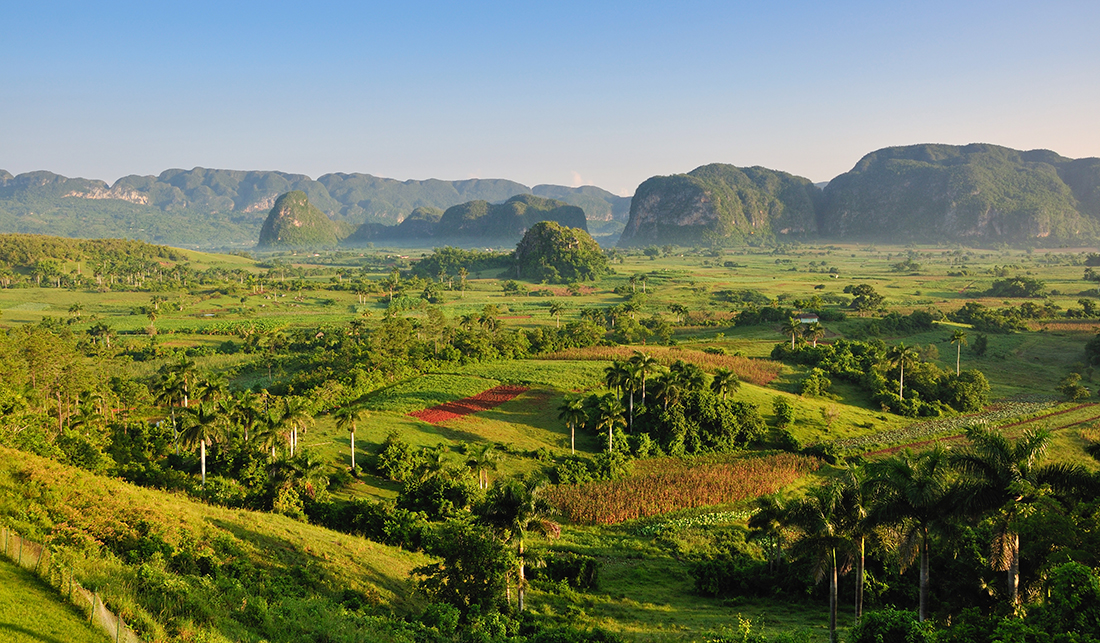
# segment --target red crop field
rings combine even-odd
[[[494,408],[514,398],[529,389],[527,387],[508,385],[501,385],[473,396],[435,406],[408,414],[410,416],[432,424],[438,424],[456,418]]]
[[[639,462],[631,475],[619,480],[556,488],[550,493],[550,502],[571,522],[583,524],[615,524],[629,520],[663,514],[677,510],[737,502],[771,493],[818,468],[820,460],[788,453],[760,457],[750,457],[724,462],[663,458]]]

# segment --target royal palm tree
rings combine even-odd
[[[354,404],[349,404],[336,409],[333,414],[338,430],[345,430],[349,431],[350,441],[351,469],[354,473],[356,469],[355,456],[355,434],[357,422],[361,419],[365,411],[362,407]]]
[[[663,368],[658,360],[649,354],[641,351],[635,351],[634,355],[630,358],[631,363],[635,366],[636,372],[641,377],[641,389],[643,404],[645,399],[647,379],[649,375],[660,373]]]
[[[608,440],[608,453],[613,452],[613,432],[615,427],[622,426],[625,409],[617,397],[614,393],[608,393],[600,398],[599,404],[597,408],[597,414],[596,431],[607,430]]]
[[[730,370],[724,368],[720,368],[715,371],[710,387],[711,391],[725,399],[728,394],[735,392],[740,388],[740,382],[737,374]]]
[[[949,464],[946,451],[939,446],[916,455],[906,450],[903,454],[871,463],[869,488],[877,499],[869,514],[872,524],[893,524],[901,527],[903,531],[902,552],[904,560],[911,561],[914,554],[919,554],[920,576],[918,619],[923,622],[926,618],[930,583],[929,574],[929,549],[931,532],[947,525],[952,518],[952,501]]]
[[[287,436],[291,458],[296,454],[299,430],[303,432],[315,421],[309,411],[307,402],[303,398],[297,397],[285,397],[278,423],[280,428],[287,432]]]
[[[201,476],[203,489],[205,488],[207,447],[220,439],[223,434],[225,418],[212,403],[201,403],[193,407],[187,407],[183,420],[183,428],[180,434],[180,439],[184,445],[192,448],[198,446],[200,450]]]
[[[871,491],[866,466],[848,463],[840,470],[841,507],[840,520],[842,532],[850,539],[852,546],[852,555],[855,561],[854,624],[858,626],[862,616],[863,604],[863,595],[866,582],[865,561],[867,537],[873,532],[873,526],[869,519],[869,512],[872,501]]]
[[[684,385],[678,376],[674,373],[669,371],[654,379],[653,387],[655,399],[663,401],[663,407],[666,411],[670,403],[674,404],[679,402],[680,398],[684,391]]]
[[[485,442],[481,443],[466,443],[466,466],[475,472],[478,477],[479,489],[489,489],[489,470],[496,470],[501,459],[499,454],[492,443]]]
[[[618,390],[623,397],[628,399],[628,405],[629,421],[628,428],[632,428],[634,393],[637,389],[640,378],[635,365],[628,361],[615,360],[605,370],[605,383],[611,390]]]
[[[495,528],[504,535],[504,541],[516,543],[518,555],[518,577],[517,590],[519,611],[523,612],[526,585],[525,572],[525,551],[524,542],[528,533],[535,531],[555,537],[560,534],[560,526],[549,519],[553,509],[543,496],[543,491],[548,484],[541,478],[530,478],[522,481],[515,479],[497,482],[489,493],[481,513],[481,520]]]
[[[575,432],[577,427],[583,425],[587,419],[583,397],[576,395],[566,395],[563,399],[562,404],[558,407],[559,413],[558,418],[566,422],[566,424],[570,431],[571,454],[575,454]]]
[[[887,356],[890,363],[899,368],[899,398],[904,399],[903,393],[904,387],[904,374],[906,366],[912,366],[917,363],[918,357],[916,352],[902,343],[899,343],[890,349]]]
[[[802,332],[803,337],[811,341],[813,347],[816,347],[817,341],[825,336],[826,330],[819,322],[815,321],[806,325]]]
[[[1089,475],[1079,466],[1060,464],[1040,466],[1052,437],[1046,429],[1030,429],[1014,442],[984,427],[972,426],[965,433],[971,445],[952,454],[951,461],[964,475],[960,488],[962,505],[971,512],[993,514],[995,527],[991,548],[990,562],[995,570],[1007,572],[1007,584],[1010,603],[1015,607],[1018,603],[1020,542],[1020,520],[1031,511],[1031,506],[1052,490],[1069,490],[1088,483]]]
[[[795,347],[795,342],[797,337],[801,334],[802,328],[802,323],[797,317],[791,317],[782,324],[782,334],[791,336],[791,345],[792,351]]]
[[[775,572],[784,557],[784,549],[785,533],[789,526],[789,519],[788,502],[781,493],[760,496],[754,503],[754,512],[748,522],[748,526],[751,531],[751,537],[764,541],[765,556],[767,557],[770,571]]]
[[[169,408],[173,431],[176,455],[179,455],[179,434],[176,413],[177,404],[181,405],[185,395],[184,383],[177,373],[168,371],[163,373],[157,384],[155,398],[156,403]]]
[[[549,313],[556,318],[556,327],[560,329],[560,315],[567,307],[565,303],[557,301],[551,301],[549,305]]]
[[[840,486],[833,484],[811,488],[806,496],[792,505],[789,510],[789,522],[800,531],[800,536],[794,547],[812,557],[814,565],[815,580],[819,582],[825,577],[829,577],[829,630],[831,643],[837,643],[837,631],[838,575],[841,571],[838,553],[848,544],[841,526],[842,496]]]
[[[956,375],[960,375],[961,355],[961,346],[967,344],[967,335],[965,331],[958,329],[953,331],[951,338],[951,342],[957,346],[957,352]]]

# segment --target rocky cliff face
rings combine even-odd
[[[1100,232],[1100,159],[1071,160],[1046,150],[1020,151],[992,145],[974,144],[964,146],[922,145],[888,148],[868,154],[850,171],[837,177],[824,189],[825,199],[819,218],[821,234],[828,237],[906,241],[959,241],[1025,243],[1030,240],[1071,241]]]
[[[279,197],[275,202],[261,230],[258,247],[265,248],[306,249],[327,248],[336,246],[339,239],[339,232],[336,224],[308,200],[306,193],[299,191],[291,191]]]
[[[740,168],[729,165],[713,164],[698,168],[686,174],[650,178],[639,186],[631,202],[630,218],[618,244],[623,247],[664,243],[737,245],[755,237],[762,240],[778,233],[811,233],[816,231],[815,203],[820,197],[820,191],[808,179],[760,167]]]

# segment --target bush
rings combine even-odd
[[[773,410],[775,417],[775,422],[777,427],[786,427],[794,420],[794,408],[792,404],[784,398],[776,396],[773,400]]]
[[[850,631],[849,643],[930,643],[933,639],[931,624],[919,622],[915,613],[891,608],[881,610],[865,614],[860,623]]]

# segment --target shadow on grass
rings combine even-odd
[[[219,519],[209,518],[211,524],[230,533],[241,541],[251,544],[259,551],[264,553],[266,572],[281,572],[299,581],[313,583],[319,591],[324,592],[327,584],[330,590],[333,579],[330,571],[320,569],[320,563],[326,559],[308,552],[303,548],[286,539],[257,532],[235,523]],[[362,573],[357,577],[365,583],[388,592],[399,600],[409,594],[410,588],[408,583],[387,575],[381,570],[360,559],[356,559]]]

